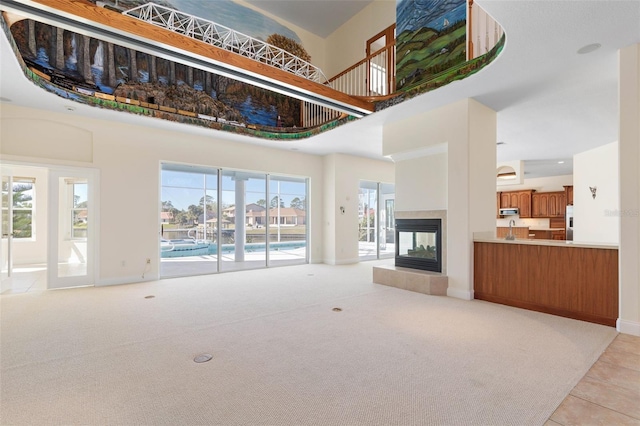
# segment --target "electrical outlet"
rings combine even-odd
[[[149,258],[146,259],[146,264],[151,264],[151,259]]]

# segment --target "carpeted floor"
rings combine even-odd
[[[4,425],[86,424],[93,425],[113,424],[330,425],[542,425],[618,333],[612,328],[483,302],[428,296],[371,283],[371,268],[380,261],[345,266],[307,265],[168,280],[124,286],[51,291],[1,296],[0,301],[1,337],[0,423]],[[203,352],[214,356],[208,363],[195,363],[192,359]]]

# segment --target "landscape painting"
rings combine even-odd
[[[397,0],[396,9],[397,20],[396,25],[396,90],[408,89],[446,75],[465,63],[466,59],[466,19],[467,11],[466,0]]]

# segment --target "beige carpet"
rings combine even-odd
[[[189,425],[206,424],[237,425],[267,424],[370,425],[542,425],[616,335],[613,328],[483,302],[422,295],[371,283],[371,268],[380,261],[346,266],[308,265],[177,279],[115,287],[50,291],[0,297],[1,341],[1,425],[54,424],[121,425],[148,424]],[[211,353],[214,359],[201,365],[192,361],[199,353]]]

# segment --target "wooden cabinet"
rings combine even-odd
[[[520,218],[531,218],[531,191],[523,191],[518,194],[519,206],[519,214]]]
[[[532,196],[532,217],[537,218],[544,218],[549,217],[548,208],[549,210],[549,197],[548,193],[534,193]]]
[[[551,232],[551,239],[556,240],[564,240],[566,239],[565,230],[554,230],[552,231]]]
[[[566,205],[573,205],[573,186],[564,186],[565,189]]]
[[[564,217],[566,209],[566,203],[565,192],[563,191],[561,192],[553,192],[549,193],[548,204],[548,217]]]
[[[538,218],[547,218],[564,217],[566,209],[566,198],[564,190],[559,192],[535,193],[531,196],[532,209],[531,207],[531,217]]]
[[[525,191],[500,192],[497,196],[498,210],[501,208],[519,208],[519,218],[531,218],[531,198],[532,190],[528,190]],[[499,212],[498,213],[498,217],[500,217]]]

